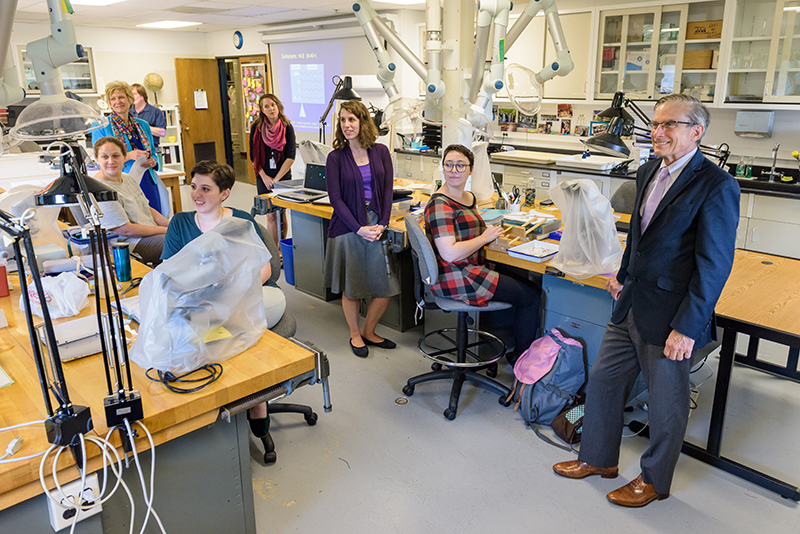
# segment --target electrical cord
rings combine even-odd
[[[223,372],[223,366],[218,363],[210,363],[202,366],[194,370],[178,376],[169,371],[157,370],[158,377],[151,376],[150,372],[156,369],[152,368],[147,369],[146,376],[152,381],[159,382],[169,390],[175,393],[192,393],[200,390],[219,379]],[[198,386],[184,388],[172,384],[184,384],[197,383],[199,382],[205,382]],[[186,378],[196,373],[200,372],[204,373],[204,376],[197,378]]]
[[[144,431],[150,444],[151,458],[150,483],[149,498],[137,450],[132,438],[130,442],[142,489],[144,501],[148,505],[141,532],[143,534],[151,513],[156,520],[162,533],[166,534],[165,529],[158,515],[153,507],[155,464],[155,445],[149,430],[139,421],[135,421]],[[127,418],[125,418],[124,423],[129,436],[133,436],[133,432]]]

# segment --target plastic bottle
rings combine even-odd
[[[736,168],[736,169],[735,173],[736,177],[744,177],[746,172],[746,167],[745,160],[744,156],[742,156]]]
[[[746,163],[745,176],[747,178],[752,178],[752,172],[754,160],[754,156],[748,156]]]

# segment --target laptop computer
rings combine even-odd
[[[309,163],[306,166],[306,170],[302,188],[288,191],[282,191],[277,194],[278,198],[295,202],[311,202],[327,196],[326,171],[325,165]]]

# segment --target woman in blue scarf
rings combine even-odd
[[[153,157],[154,143],[150,127],[148,123],[131,115],[130,110],[134,102],[132,87],[124,81],[114,81],[107,84],[105,90],[105,97],[113,112],[109,117],[109,125],[105,127],[92,132],[92,144],[103,137],[110,136],[118,139],[126,145],[127,154],[123,172],[128,173],[136,160],[143,156],[147,157],[144,166],[146,170],[140,182],[140,186],[146,197],[150,206],[157,211],[161,212],[161,201],[158,185],[158,177],[155,173],[157,162]]]

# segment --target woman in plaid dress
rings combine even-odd
[[[500,226],[486,226],[477,208],[474,195],[464,190],[467,180],[473,171],[474,157],[469,149],[461,145],[449,145],[443,153],[444,184],[431,198],[425,209],[426,230],[433,243],[439,267],[439,282],[431,287],[438,296],[460,300],[471,305],[482,306],[492,299],[512,304],[516,342],[515,352],[509,354],[509,360],[515,360],[517,356],[528,348],[536,336],[539,324],[540,290],[530,283],[492,270],[483,265],[484,256],[483,247],[493,241],[503,233]]]

